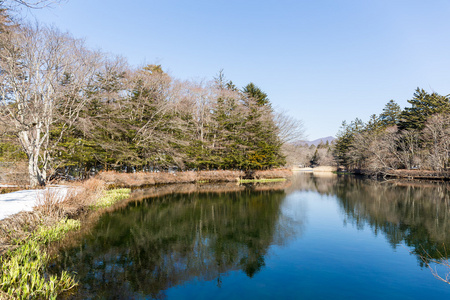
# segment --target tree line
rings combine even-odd
[[[124,58],[109,55],[87,48],[82,41],[51,27],[35,24],[20,24],[10,21],[6,10],[1,10],[2,21],[0,35],[0,127],[0,161],[7,162],[22,160],[27,162],[31,185],[44,184],[55,171],[66,172],[75,169],[79,171],[118,169],[132,171],[162,169],[176,166],[180,169],[265,169],[284,165],[285,161],[281,148],[284,144],[300,137],[302,133],[301,123],[283,113],[277,113],[273,108],[267,94],[251,82],[243,88],[238,88],[220,72],[213,80],[202,82],[184,81],[176,79],[164,72],[160,65],[130,66]]]
[[[431,170],[439,172],[445,172],[449,169],[450,147],[450,98],[434,92],[430,93],[423,89],[417,88],[412,98],[408,102],[410,106],[403,109],[394,101],[390,100],[379,115],[373,114],[365,124],[358,118],[349,123],[344,121],[336,139],[334,153],[337,163],[349,170],[361,170],[367,173],[376,174],[382,174],[394,169],[406,169]]]

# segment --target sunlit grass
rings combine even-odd
[[[49,275],[48,270],[50,259],[46,246],[53,242],[62,240],[69,231],[80,230],[81,224],[79,220],[68,219],[64,218],[53,222],[49,222],[42,219],[34,229],[22,228],[24,234],[20,235],[16,238],[11,239],[11,246],[9,251],[0,258],[0,299],[8,298],[15,299],[56,299],[58,295],[73,288],[77,285],[74,275],[64,271],[60,274],[56,275]],[[116,189],[116,190],[101,191],[101,196],[88,207],[94,210],[110,206],[119,201],[129,197],[131,189]],[[67,198],[55,203],[49,203],[52,207],[58,204],[67,202]],[[58,220],[61,214],[56,213],[51,215]],[[78,201],[81,196],[77,195]],[[72,194],[67,197],[73,197]],[[49,204],[47,200],[45,204]]]
[[[9,251],[6,255],[0,258],[0,289],[5,293],[15,299],[56,299],[57,295],[76,286],[77,284],[73,276],[64,271],[59,276],[55,275],[48,276],[47,269],[50,258],[43,246],[55,241],[61,240],[68,231],[80,229],[80,221],[63,219],[52,226],[41,226],[32,234],[30,238],[23,241],[14,249]]]
[[[104,191],[102,196],[96,201],[96,203],[91,206],[92,209],[96,209],[108,207],[114,204],[115,203],[120,201],[129,197],[131,192],[131,189],[127,188],[122,188],[120,189],[116,189]]]
[[[44,226],[39,228],[34,235],[34,239],[42,244],[46,245],[52,242],[57,241],[62,239],[66,233],[72,230],[76,230],[80,229],[81,223],[79,220],[67,219],[63,219],[54,226]]]

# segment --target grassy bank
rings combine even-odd
[[[243,179],[239,180],[239,183],[262,183],[275,182],[286,181],[286,179],[284,178],[275,178],[273,179]]]
[[[55,275],[49,275],[50,250],[50,244],[60,241],[71,231],[79,230],[81,226],[80,217],[90,212],[99,211],[99,215],[103,214],[103,210],[130,196],[131,191],[128,187],[158,186],[173,192],[174,188],[194,190],[211,185],[214,192],[221,188],[216,186],[215,182],[227,182],[235,189],[245,188],[235,183],[257,182],[272,183],[282,182],[293,173],[288,170],[279,170],[257,171],[250,174],[239,171],[224,171],[181,172],[175,173],[132,173],[102,172],[97,177],[78,184],[69,184],[68,193],[61,197],[53,190],[46,191],[32,212],[22,212],[13,216],[0,221],[0,299],[54,299],[60,294],[73,288],[77,285],[75,276],[66,272]],[[182,186],[172,183],[191,183]],[[109,191],[106,187],[117,187]]]
[[[238,182],[242,180],[253,180],[274,179],[287,178],[292,176],[292,171],[284,169],[276,169],[272,170],[266,170],[250,172],[226,170],[206,171],[191,171],[170,173],[160,172],[151,173],[149,172],[125,173],[120,173],[112,171],[100,172],[96,177],[115,187],[141,187],[161,184],[184,183],[204,183],[227,182]]]
[[[19,242],[16,248],[7,252],[4,256],[0,258],[0,273],[1,275],[0,286],[5,298],[8,297],[16,299],[55,299],[58,294],[71,289],[76,286],[76,282],[74,278],[66,272],[62,272],[59,276],[53,275],[48,277],[46,272],[50,258],[45,249],[50,243],[62,239],[65,234],[69,231],[79,229],[81,222],[70,219],[64,219],[59,222],[51,226],[39,226],[35,232],[31,233],[31,237],[23,242]]]
[[[46,192],[42,198],[38,200],[38,204],[33,212],[23,212],[1,221],[0,226],[0,299],[54,299],[61,293],[71,289],[77,285],[75,278],[72,274],[66,272],[56,275],[48,275],[48,268],[50,257],[48,250],[49,244],[62,240],[68,232],[80,229],[81,222],[75,218],[89,211],[102,209],[128,197],[130,193],[130,189],[110,190],[104,190],[105,182],[93,179],[80,184],[72,186],[67,194],[61,197],[50,190]]]
[[[440,171],[422,170],[411,170],[400,169],[396,170],[391,170],[383,174],[387,177],[400,178],[408,179],[429,180],[439,180],[446,181],[450,180],[450,172],[446,171],[438,172]]]

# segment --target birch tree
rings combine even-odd
[[[100,60],[99,54],[91,52],[84,47],[83,42],[53,28],[28,25],[17,27],[12,31],[3,35],[2,49],[0,51],[0,108],[1,120],[17,137],[28,159],[28,168],[31,186],[44,185],[47,177],[47,172],[51,158],[51,151],[61,138],[67,129],[72,126],[85,102],[86,96],[85,88],[93,78]],[[51,138],[51,133],[58,126],[58,135]]]

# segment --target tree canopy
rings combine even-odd
[[[339,164],[348,169],[358,169],[371,174],[383,173],[395,169],[415,169],[432,170],[441,172],[448,171],[450,154],[450,108],[449,97],[440,95],[434,92],[429,93],[423,89],[417,88],[412,99],[407,101],[411,106],[402,110],[392,99],[387,104],[380,115],[372,115],[368,123],[363,123],[358,119],[349,124],[345,123],[338,134],[338,138],[335,144],[335,156]]]

